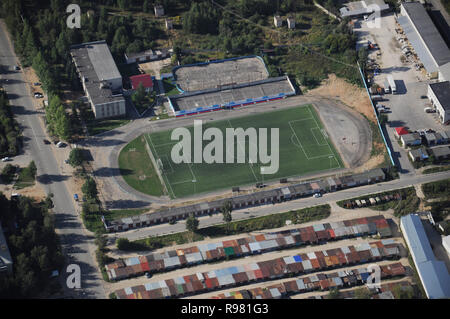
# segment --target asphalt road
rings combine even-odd
[[[324,194],[322,198],[315,198],[311,197],[298,199],[273,205],[264,205],[232,211],[233,220],[238,220],[285,212],[298,209],[339,201],[369,194],[387,191],[411,186],[412,185],[425,183],[440,180],[446,178],[450,178],[450,171],[424,175],[404,175],[403,178],[381,183],[352,188],[331,193]],[[184,220],[173,225],[163,224],[151,227],[137,229],[124,232],[112,233],[108,235],[111,242],[116,238],[127,238],[130,240],[135,240],[161,235],[185,231],[186,229]],[[223,223],[221,214],[214,214],[213,216],[199,217],[199,226],[200,228]]]
[[[41,121],[34,107],[31,94],[22,71],[9,71],[1,75],[1,82],[7,93],[17,120],[23,129],[24,143],[24,153],[33,158],[37,167],[37,174],[46,193],[54,193],[54,209],[57,233],[59,234],[63,248],[69,264],[79,264],[81,271],[81,289],[74,290],[70,289],[64,284],[65,290],[65,296],[84,298],[105,298],[102,279],[93,256],[94,251],[93,238],[84,231],[82,223],[75,208],[71,197],[65,185],[66,176],[62,175],[54,156],[50,145],[45,145],[42,140],[47,137],[41,125]],[[11,66],[18,65],[18,60],[8,40],[4,23],[0,20],[0,63],[4,69],[12,70]],[[61,275],[61,283],[65,283],[66,274],[65,269]]]

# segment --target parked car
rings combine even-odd
[[[43,143],[46,144],[51,144],[51,142],[46,139],[43,139]]]
[[[20,67],[16,65],[15,67],[14,65],[14,70],[20,70]]]
[[[39,86],[42,84],[38,82],[36,82],[32,84],[35,86]]]
[[[318,198],[322,197],[322,194],[320,193],[316,193],[312,196],[314,196],[314,198]]]
[[[35,94],[34,92],[34,97],[37,98],[43,98],[43,97],[42,93],[36,92]]]
[[[59,142],[55,145],[59,148],[61,148],[66,146],[66,144],[62,142]]]
[[[76,194],[74,194],[74,200],[77,201],[78,201],[78,195]]]
[[[5,157],[0,160],[3,162],[11,161],[13,160],[9,157]]]
[[[420,99],[421,98],[422,99],[426,99],[429,98],[425,95],[421,95]]]
[[[430,107],[425,107],[424,110],[424,112],[429,113],[434,113],[437,111],[432,108]]]
[[[145,273],[146,278],[151,278],[152,276],[152,274],[148,272]]]

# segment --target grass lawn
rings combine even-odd
[[[128,119],[106,119],[102,120],[95,120],[87,122],[87,126],[89,133],[89,135],[96,135],[116,128],[124,125],[130,122],[130,120]]]
[[[143,193],[155,196],[159,196],[163,195],[163,188],[159,178],[151,161],[145,146],[145,141],[143,136],[140,136],[125,146],[119,154],[119,165],[121,173],[125,180],[130,186]]]
[[[180,93],[180,92],[172,82],[168,79],[164,79],[163,82],[163,84],[166,97],[167,96],[179,95]]]
[[[21,189],[32,186],[35,184],[35,178],[28,167],[25,167],[20,170],[18,178],[14,186],[15,189]]]
[[[162,164],[162,175],[169,194],[172,198],[189,196],[194,194],[273,180],[292,176],[296,176],[344,167],[339,155],[334,148],[312,105],[306,105],[289,109],[242,117],[229,120],[210,122],[203,125],[203,129],[214,127],[222,131],[225,138],[225,128],[241,128],[245,129],[253,127],[258,131],[259,128],[266,128],[270,136],[270,128],[279,128],[279,170],[273,174],[261,174],[261,166],[269,166],[258,161],[250,163],[248,156],[249,143],[247,137],[244,145],[235,142],[234,149],[233,163],[185,163],[175,164],[171,158],[171,150],[177,142],[171,140],[171,131],[157,132],[145,135],[146,140],[150,147],[156,160],[160,160]],[[237,163],[237,153],[245,149],[245,163]],[[223,152],[224,156],[232,150],[224,141]],[[141,169],[140,164],[133,161],[133,169]],[[268,149],[268,154],[271,154],[271,141],[267,141]],[[193,127],[188,127],[189,132],[193,132]],[[210,142],[204,141],[204,147]],[[147,161],[143,164],[148,166]]]
[[[425,174],[429,174],[433,173],[446,171],[450,170],[450,165],[444,165],[446,166],[441,166],[435,167],[424,169],[422,173]]]
[[[101,220],[102,214],[108,221],[123,217],[134,216],[142,214],[148,211],[147,209],[132,209],[112,210],[100,212],[98,204],[89,204],[89,213],[83,216],[83,220],[86,228],[92,232],[99,231],[104,232],[105,230],[104,226]]]
[[[449,198],[450,196],[450,179],[445,179],[438,181],[434,182],[426,183],[422,185],[422,190],[424,194],[426,199],[441,198]]]

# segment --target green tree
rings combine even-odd
[[[360,287],[362,288],[359,288],[354,291],[354,295],[355,299],[370,299],[371,295],[370,291],[365,287]]]
[[[221,212],[223,215],[223,221],[226,222],[227,228],[227,234],[229,231],[229,226],[232,220],[232,213],[231,215],[232,209],[232,204],[230,201],[226,201],[221,208]]]
[[[69,155],[69,159],[68,160],[70,165],[74,167],[79,166],[83,163],[84,158],[83,157],[83,150],[79,148],[75,148],[73,149],[72,149]]]
[[[186,221],[186,229],[191,232],[194,233],[197,231],[199,224],[199,222],[197,218],[193,215],[192,215],[188,217]]]
[[[88,176],[85,181],[86,182],[82,185],[82,189],[83,195],[90,199],[94,199],[97,198],[98,192],[97,188],[96,183],[92,177]]]
[[[37,169],[34,161],[31,161],[28,166],[27,168],[28,168],[30,175],[33,179],[35,179],[37,171]]]
[[[127,250],[130,245],[130,240],[129,242],[128,238],[118,238],[116,241],[116,245],[119,250]]]
[[[402,285],[398,284],[393,287],[392,292],[396,300],[397,299],[413,299],[414,297],[414,292],[413,287],[407,286],[409,287],[403,287]]]
[[[328,298],[329,299],[339,299],[340,297],[340,292],[338,288],[333,288],[329,291]]]

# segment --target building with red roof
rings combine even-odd
[[[148,92],[153,90],[153,82],[151,76],[148,74],[141,74],[139,75],[131,76],[130,79],[132,85],[132,89],[135,90],[142,84],[146,91]]]
[[[395,133],[397,137],[400,137],[402,135],[409,134],[408,128],[407,130],[406,128],[402,126],[403,127],[396,127],[395,129]]]

